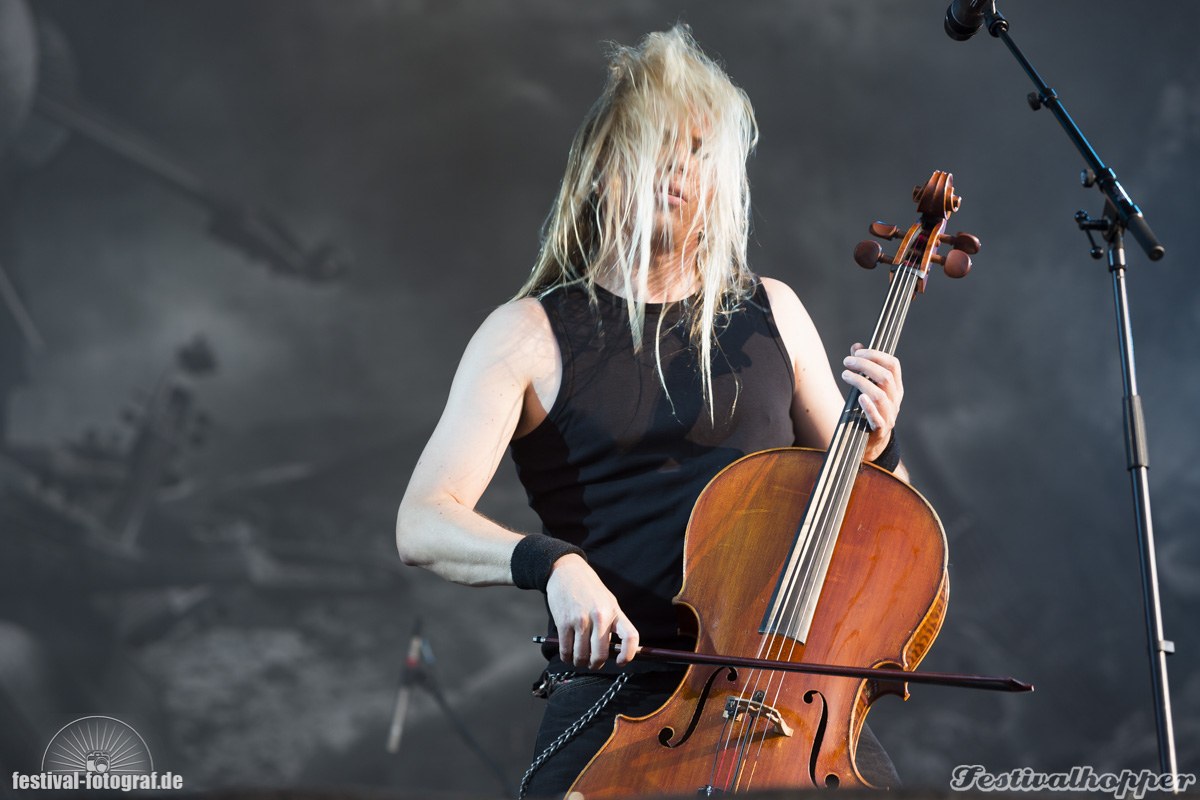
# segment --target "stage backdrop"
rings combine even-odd
[[[140,732],[158,768],[183,775],[188,787],[343,785],[500,794],[501,787],[422,690],[414,693],[399,755],[384,752],[395,690],[413,627],[420,620],[447,700],[514,786],[527,763],[541,706],[527,691],[541,667],[528,638],[544,626],[538,594],[454,586],[397,560],[393,516],[413,464],[439,416],[459,354],[482,318],[515,291],[529,270],[574,129],[603,85],[605,47],[684,20],[754,101],[763,135],[751,163],[754,270],[790,282],[811,312],[832,361],[871,332],[886,278],[856,268],[850,254],[872,220],[911,224],[910,187],[937,169],[952,171],[964,203],[950,225],[984,241],[970,278],[954,283],[937,272],[914,305],[900,349],[907,393],[898,428],[913,481],[939,511],[949,535],[951,590],[947,622],[923,668],[1020,676],[1038,687],[1023,697],[918,686],[907,703],[884,699],[870,719],[908,785],[945,787],[954,765],[980,763],[993,770],[1155,767],[1156,751],[1138,561],[1122,434],[1121,385],[1110,276],[1071,219],[1077,208],[1100,213],[1099,193],[1079,187],[1081,160],[1048,112],[1025,104],[1031,84],[1001,43],[983,34],[956,44],[941,31],[946,2],[563,2],[3,0],[0,4],[0,147],[4,147],[0,388],[7,405],[3,458],[0,683],[3,771],[35,772],[54,732],[79,716],[115,716]],[[1194,239],[1200,135],[1200,63],[1194,55],[1198,5],[1000,0],[1015,37],[1137,199],[1168,250],[1154,265],[1131,243],[1129,287],[1147,421],[1165,629],[1180,651],[1170,662],[1181,768],[1200,767],[1200,675],[1195,621],[1200,612],[1197,332],[1200,320]],[[506,458],[480,510],[521,531],[536,527]]]

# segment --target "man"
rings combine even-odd
[[[796,295],[780,281],[756,278],[745,263],[750,208],[746,160],[758,136],[750,101],[699,48],[681,26],[614,52],[607,86],[578,131],[534,272],[515,300],[493,311],[464,352],[442,417],[416,467],[398,513],[397,542],[403,560],[468,585],[512,584],[544,591],[558,646],[541,684],[550,701],[523,793],[560,796],[608,735],[615,713],[649,713],[669,695],[680,675],[634,659],[640,643],[687,647],[671,598],[680,587],[682,545],[688,514],[699,492],[717,471],[749,452],[779,446],[827,447],[844,404],[813,323]],[[892,356],[855,345],[841,378],[862,392],[862,407],[873,428],[865,457],[900,471],[890,439],[903,394],[900,365]],[[546,533],[525,535],[506,529],[473,510],[508,446]],[[615,663],[608,660],[614,635],[623,643]],[[884,754],[882,783],[896,783]],[[866,749],[879,748],[865,731]]]

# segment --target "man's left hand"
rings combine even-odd
[[[844,382],[860,391],[859,403],[872,430],[868,442],[865,458],[870,461],[879,456],[887,445],[892,434],[904,393],[900,362],[897,358],[882,351],[867,348],[859,342],[851,347],[851,355],[844,359],[845,368],[841,376]]]

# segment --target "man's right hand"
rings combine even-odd
[[[600,669],[609,658],[612,633],[616,633],[622,641],[622,648],[616,662],[620,667],[631,661],[639,646],[639,633],[620,608],[615,598],[584,559],[574,554],[568,554],[555,561],[547,586],[548,606],[557,627],[561,660],[580,668]]]

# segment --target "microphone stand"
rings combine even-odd
[[[1112,278],[1124,389],[1124,420],[1127,467],[1131,477],[1140,560],[1148,648],[1151,666],[1155,713],[1161,773],[1178,775],[1167,671],[1166,656],[1174,651],[1174,642],[1164,638],[1148,480],[1148,452],[1144,414],[1137,388],[1135,358],[1126,286],[1124,234],[1130,231],[1152,262],[1161,259],[1165,252],[1140,211],[1116,178],[1115,172],[1104,164],[1065,109],[1056,92],[1045,83],[1008,34],[1008,21],[997,11],[993,0],[983,10],[983,20],[991,36],[1002,40],[1038,89],[1026,98],[1034,111],[1044,106],[1051,110],[1088,165],[1081,176],[1084,187],[1097,187],[1106,197],[1104,217],[1095,221],[1083,210],[1074,215],[1077,223],[1091,241],[1091,230],[1099,231],[1107,242],[1108,266]],[[1103,253],[1092,239],[1091,255],[1099,260]]]
[[[515,796],[501,768],[487,753],[468,727],[456,714],[443,693],[431,669],[436,662],[431,646],[421,634],[421,619],[415,622],[412,643],[402,671],[396,706],[387,744],[387,751],[394,754],[399,751],[402,727],[407,711],[409,691],[413,688],[422,688],[431,696],[462,739],[479,758],[500,783],[505,798]]]

